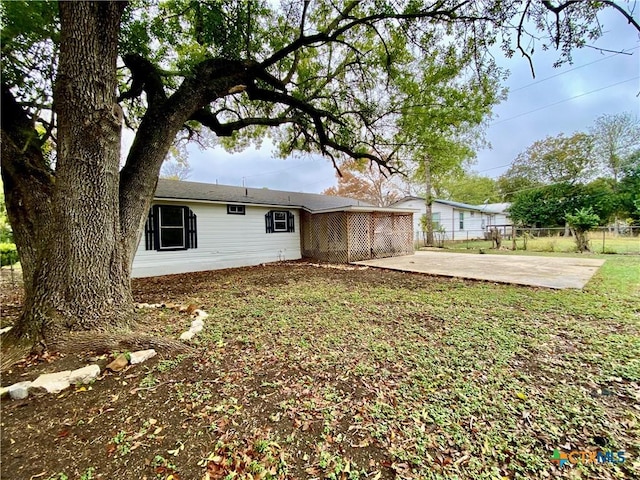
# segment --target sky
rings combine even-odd
[[[494,109],[494,116],[486,131],[486,138],[492,147],[478,152],[476,162],[470,169],[483,175],[496,178],[505,171],[517,155],[537,140],[562,133],[569,135],[577,131],[586,131],[599,115],[630,111],[640,116],[640,40],[635,30],[617,12],[609,11],[600,16],[606,34],[593,45],[605,49],[619,51],[623,49],[630,54],[617,54],[585,48],[573,52],[573,64],[553,69],[553,63],[559,57],[556,51],[536,52],[533,58],[536,77],[532,77],[528,61],[517,54],[511,59],[496,57],[498,64],[511,72],[505,85],[509,90],[508,98]],[[318,193],[336,184],[335,172],[329,159],[318,155],[299,156],[282,159],[275,156],[273,144],[267,138],[260,149],[249,148],[239,153],[229,154],[219,147],[203,151],[194,146],[189,147],[189,161],[193,171],[187,180],[202,182],[314,193]]]

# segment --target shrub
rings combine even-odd
[[[0,243],[0,265],[12,265],[18,262],[19,258],[16,246],[14,243]]]
[[[592,207],[578,209],[574,214],[567,214],[566,219],[569,225],[575,231],[575,238],[577,246],[577,251],[582,252],[589,251],[589,244],[587,234],[587,232],[595,227],[599,224],[600,220],[599,216],[594,213]]]

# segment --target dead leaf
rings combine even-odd
[[[108,444],[106,449],[107,451],[107,456],[110,456],[116,451],[117,447],[114,443],[109,443],[111,444]]]
[[[127,365],[128,367],[129,362],[127,358],[124,354],[120,354],[110,363],[105,367],[105,368],[110,370],[114,372],[118,372],[123,370]]]
[[[199,309],[198,308],[198,306],[194,304],[190,304],[186,309],[186,313],[189,315],[193,314],[195,310]]]

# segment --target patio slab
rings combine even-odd
[[[388,269],[445,276],[558,289],[565,289],[569,288],[582,289],[604,262],[604,260],[589,258],[478,254],[421,251],[411,255],[385,258],[356,262],[355,264]]]

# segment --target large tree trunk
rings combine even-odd
[[[120,99],[133,98],[145,91],[147,107],[124,167],[119,171],[122,111],[118,103],[116,67],[120,21],[126,2],[60,2],[60,51],[54,95],[57,124],[55,173],[43,154],[43,146],[28,112],[16,100],[9,86],[2,84],[2,176],[5,184],[7,211],[23,266],[25,298],[24,311],[11,333],[19,339],[28,339],[35,344],[56,345],[72,331],[113,331],[128,326],[133,309],[130,276],[134,255],[153,196],[162,163],[177,133],[192,116],[220,135],[226,135],[249,124],[241,121],[222,125],[208,110],[200,110],[218,98],[238,92],[238,87],[251,84],[254,73],[245,62],[212,59],[203,61],[170,97],[166,96],[160,75],[150,62],[136,55],[124,55],[123,59],[133,76],[131,90],[121,94]],[[79,333],[72,338],[85,338]]]
[[[58,138],[55,179],[47,184],[47,190],[25,191],[24,179],[18,177],[20,171],[8,172],[10,184],[6,190],[17,188],[16,192],[32,203],[45,196],[47,208],[28,212],[31,225],[25,226],[25,215],[19,209],[21,200],[8,198],[8,212],[12,224],[26,233],[15,236],[25,272],[25,308],[14,330],[22,339],[26,337],[35,342],[47,342],[71,330],[111,330],[127,325],[133,305],[129,278],[131,246],[121,234],[119,200],[119,168],[122,115],[116,100],[116,66],[119,24],[125,3],[105,2],[60,2],[61,35],[59,65],[54,94],[58,124]],[[15,159],[6,159],[3,151],[3,164],[16,164]]]

